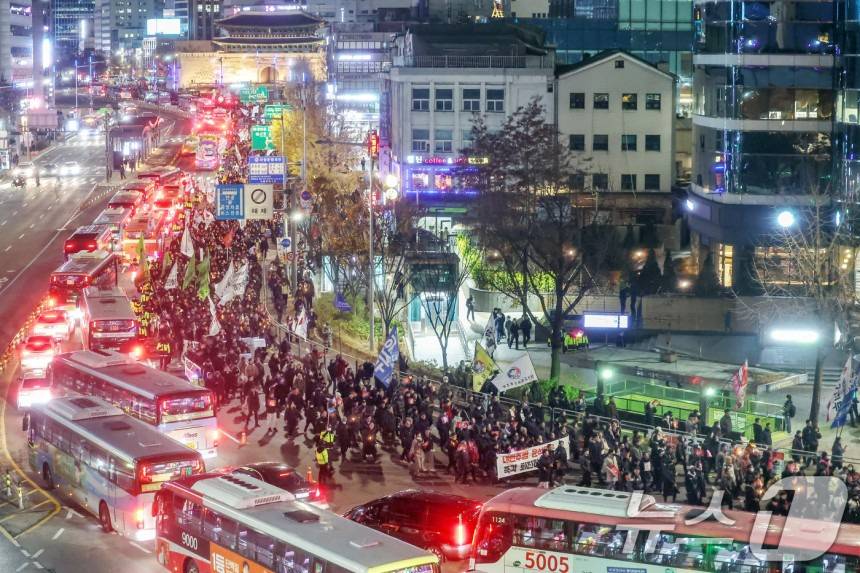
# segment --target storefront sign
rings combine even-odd
[[[411,155],[406,157],[406,163],[420,165],[485,165],[489,164],[489,157],[467,156],[453,157],[433,156]]]

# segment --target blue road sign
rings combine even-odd
[[[289,237],[285,237],[281,239],[280,243],[283,248],[287,250],[289,250],[291,246],[291,241]]]
[[[248,182],[252,184],[263,184],[284,185],[284,158],[281,156],[248,156]]]
[[[244,192],[244,186],[241,184],[222,184],[216,186],[216,205],[215,220],[241,220],[245,218]]]

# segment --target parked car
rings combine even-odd
[[[321,490],[313,484],[309,483],[296,469],[282,462],[257,462],[241,466],[232,466],[223,468],[216,471],[227,473],[248,475],[292,493],[298,500],[323,503],[324,499]]]
[[[345,514],[347,518],[432,552],[444,560],[461,560],[468,556],[477,519],[482,504],[477,501],[451,494],[417,490],[406,490],[354,507]]]

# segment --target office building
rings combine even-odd
[[[147,35],[147,20],[161,18],[164,10],[164,0],[95,0],[95,22],[94,26],[95,48],[103,54],[110,54],[117,63],[124,66],[139,67],[143,65],[143,40]]]
[[[188,36],[189,40],[210,40],[216,37],[218,33],[216,21],[222,19],[222,4],[221,0],[188,0],[188,15],[189,21]]]
[[[669,192],[674,182],[674,120],[675,77],[630,54],[616,50],[602,53],[573,66],[559,66],[556,92],[558,104],[556,112],[559,133],[571,152],[576,173],[573,177],[572,186],[575,191],[618,192]]]
[[[14,83],[23,84],[33,80],[33,43],[32,20],[32,0],[0,0],[0,83]]]
[[[391,67],[391,50],[394,33],[374,31],[372,24],[336,23],[330,26],[330,40],[328,46],[328,75],[327,96],[333,102],[336,110],[357,136],[362,137],[371,129],[380,129],[380,114],[387,114],[389,107],[388,73]],[[386,130],[379,134],[385,142],[390,136]]]
[[[92,32],[95,9],[95,0],[51,0],[51,29],[54,40],[55,51],[58,58],[67,57],[73,57],[85,48],[86,39]]]
[[[690,198],[687,203],[694,256],[712,255],[722,284],[741,293],[756,291],[753,269],[765,260],[780,261],[781,273],[772,273],[776,279],[788,283],[798,279],[791,258],[774,246],[771,238],[777,234],[779,214],[809,204],[810,194],[831,195],[835,192],[832,146],[835,95],[834,80],[845,75],[837,69],[833,2],[782,1],[756,4],[743,11],[732,11],[728,2],[705,2],[696,4],[694,16],[693,166]],[[855,131],[850,121],[856,122],[856,90],[854,112],[844,97],[839,100],[846,133]],[[851,147],[845,147],[846,157],[852,157]],[[846,49],[856,44],[856,34]],[[845,82],[856,76],[848,72]],[[842,60],[853,61],[848,54]]]
[[[390,72],[391,110],[386,119],[390,122],[390,147],[383,150],[382,165],[399,176],[404,194],[442,200],[462,200],[477,192],[468,166],[487,159],[464,156],[460,151],[470,146],[473,117],[483,114],[490,129],[499,129],[510,114],[536,97],[545,106],[548,123],[553,121],[553,90],[555,61],[552,49],[544,44],[543,35],[537,31],[504,24],[478,25],[435,25],[415,26],[395,39],[392,67]]]
[[[556,58],[560,63],[575,64],[587,57],[609,49],[621,49],[653,64],[665,63],[668,71],[679,77],[676,111],[687,114],[691,102],[690,91],[692,72],[692,0],[662,2],[642,0],[506,0],[508,15],[516,21],[540,27],[546,34],[547,43],[556,47]]]

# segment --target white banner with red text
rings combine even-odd
[[[569,458],[569,439],[566,437],[532,447],[503,454],[498,454],[496,458],[497,472],[498,479],[503,479],[515,475],[535,470],[537,462],[544,450],[548,447],[554,452],[561,443]]]

